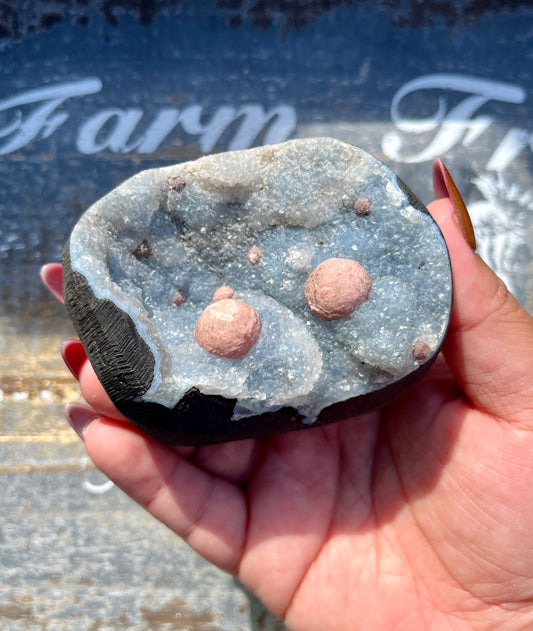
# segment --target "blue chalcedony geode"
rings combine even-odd
[[[96,373],[118,409],[147,432],[169,443],[202,444],[277,433],[336,421],[382,405],[420,379],[438,353],[448,325],[452,299],[451,269],[446,246],[440,231],[420,201],[390,169],[362,150],[333,139],[315,138],[204,157],[196,161],[138,173],[96,203],[78,220],[64,249],[64,301]],[[262,319],[259,339],[246,355],[235,360],[217,356],[200,347],[195,338],[195,325],[218,287],[231,286],[237,298],[252,306]],[[354,259],[369,273],[373,285],[367,298],[351,315],[331,322],[312,315],[304,295],[305,282],[316,265],[330,258]]]

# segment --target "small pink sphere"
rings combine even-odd
[[[336,258],[330,258],[318,265],[310,274],[304,288],[304,294],[310,310],[313,314],[323,320],[330,321],[347,317],[353,313],[355,309],[367,299],[372,285],[370,277],[364,267],[352,259]]]
[[[248,252],[247,257],[248,262],[252,265],[257,265],[262,260],[263,256],[263,251],[257,245],[253,245]]]
[[[235,294],[234,290],[228,286],[224,285],[215,290],[213,297],[213,301],[216,302],[225,299],[234,298]]]
[[[203,349],[212,354],[229,359],[237,359],[246,355],[258,340],[261,330],[261,322],[259,316],[253,307],[240,300],[230,298],[220,300],[209,305],[198,318],[195,330],[196,341]]]

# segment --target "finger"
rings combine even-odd
[[[62,292],[62,263],[50,263],[43,266],[40,271],[41,280],[48,290],[63,304],[64,304]]]
[[[495,416],[533,429],[533,416],[531,412],[533,405],[533,319],[517,302],[505,285],[471,248],[464,236],[453,205],[450,199],[440,199],[427,207],[443,232],[451,258],[454,292],[454,302],[449,330],[444,347],[444,354],[448,364],[460,386],[476,408]]]
[[[68,403],[65,407],[65,416],[69,424],[83,442],[86,429],[90,423],[98,418],[98,413],[88,406],[77,403]]]
[[[61,355],[67,367],[75,378],[75,379],[79,380],[79,375],[83,364],[88,360],[84,349],[80,341],[75,339],[70,339],[65,341],[64,341],[61,347]]]
[[[96,412],[102,415],[119,420],[127,420],[114,405],[111,401],[97,377],[90,363],[87,358],[84,348],[79,340],[67,340],[62,344],[61,353],[64,361],[67,366],[75,378],[80,381],[80,387],[83,397]]]
[[[88,404],[95,410],[102,415],[114,419],[124,421],[129,421],[114,405],[103,387],[95,373],[91,363],[87,360],[80,366],[79,375],[80,389],[83,397]]]
[[[255,465],[257,456],[259,451],[259,444],[257,440],[253,439],[245,439],[247,440],[236,441],[213,445],[205,446],[197,449],[192,461],[202,469],[231,482],[239,484],[247,480],[251,472]]]
[[[178,455],[169,447],[136,431],[106,419],[98,419],[91,422],[85,431],[85,444],[88,452],[95,465],[109,477],[113,482],[155,517],[183,538],[196,550],[211,562],[229,572],[234,572],[238,565],[246,534],[247,508],[245,496],[241,488],[202,470]]]
[[[123,421],[116,419],[108,418],[104,417],[89,406],[77,403],[68,403],[65,407],[65,415],[69,424],[82,440],[85,441],[85,432],[90,423],[98,419],[105,420],[114,423],[120,422],[123,427],[138,430],[129,420]],[[182,457],[187,458],[194,452],[195,448],[193,447],[177,445],[168,445],[169,449]]]

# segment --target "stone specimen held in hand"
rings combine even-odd
[[[441,232],[419,200],[385,165],[361,150],[336,140],[321,138],[289,141],[283,144],[204,157],[196,161],[138,173],[93,205],[78,221],[64,249],[64,296],[67,309],[98,377],[117,408],[141,428],[164,441],[179,444],[205,444],[295,430],[341,420],[385,404],[423,376],[438,353],[448,325],[452,298],[451,273],[447,250]]]

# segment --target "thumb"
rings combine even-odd
[[[449,330],[443,350],[445,358],[456,380],[475,408],[499,418],[533,429],[533,319],[519,304],[508,290],[505,285],[472,249],[472,241],[461,227],[464,223],[461,217],[461,209],[457,212],[458,201],[446,198],[434,202],[427,207],[442,231],[447,244],[451,260],[454,289],[454,302]]]

